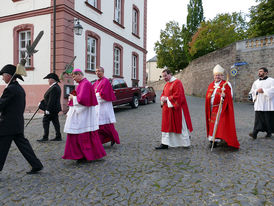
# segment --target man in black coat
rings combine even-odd
[[[60,126],[58,114],[61,110],[60,98],[61,94],[61,90],[59,85],[58,84],[60,81],[58,77],[55,73],[51,73],[44,77],[44,79],[48,79],[48,80],[50,87],[46,92],[44,95],[44,99],[40,102],[39,107],[41,109],[44,111],[43,123],[44,133],[43,138],[36,141],[42,142],[47,141],[49,140],[48,135],[49,137],[49,128],[50,122],[51,120],[53,124],[55,129],[56,135],[54,139],[51,139],[51,141],[60,141],[62,140],[60,130]]]
[[[39,159],[36,156],[28,140],[24,136],[24,116],[23,116],[25,108],[25,91],[16,80],[16,78],[23,79],[20,75],[15,74],[16,68],[14,65],[7,64],[9,65],[4,66],[0,72],[7,86],[4,90],[2,95],[0,98],[0,161],[0,171],[2,170],[8,154],[12,141],[14,141],[16,145],[24,157],[29,163],[33,168],[26,174],[34,174],[41,170],[42,170],[43,166]]]

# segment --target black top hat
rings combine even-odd
[[[58,82],[60,82],[59,77],[54,73],[49,73],[48,75],[43,78],[44,79],[50,79],[51,78],[57,81]]]
[[[5,65],[2,69],[1,68],[0,75],[3,75],[5,73],[10,74],[12,77],[14,75],[13,80],[14,79],[18,78],[21,79],[23,82],[24,80],[21,75],[15,74],[14,76],[15,71],[16,73],[16,66],[15,66],[11,64],[9,64]]]

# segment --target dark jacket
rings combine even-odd
[[[13,81],[5,88],[1,97],[0,98],[0,111],[1,115],[0,116],[0,136],[3,136],[19,134],[24,132],[24,116],[23,116],[25,108],[25,92],[23,88],[21,87],[17,81]]]
[[[44,99],[42,100],[40,105],[39,108],[45,111],[46,110],[50,112],[50,114],[58,113],[57,114],[61,111],[61,106],[60,102],[61,92],[60,85],[59,87],[58,83],[56,83],[50,87],[46,92],[44,96]]]

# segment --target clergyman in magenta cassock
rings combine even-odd
[[[66,122],[64,128],[64,132],[67,133],[67,137],[65,149],[63,159],[68,159],[79,160],[84,159],[89,161],[99,159],[105,156],[106,154],[99,137],[98,132],[99,127],[95,109],[95,106],[98,104],[96,98],[93,86],[83,75],[80,69],[74,69],[73,72],[73,79],[80,84],[76,87],[76,96],[70,95],[69,100],[69,110],[67,114]]]
[[[99,126],[99,131],[98,131],[101,141],[103,144],[108,142],[111,141],[111,145],[115,144],[120,144],[119,135],[115,128],[114,124],[116,120],[113,108],[112,101],[115,101],[116,99],[113,89],[110,82],[107,78],[104,77],[104,70],[101,66],[96,69],[96,73],[99,79],[94,83],[94,87],[98,104],[97,106],[96,104],[96,111],[98,116]]]

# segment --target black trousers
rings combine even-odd
[[[3,168],[9,151],[12,141],[14,141],[19,150],[22,154],[24,157],[32,167],[33,168],[39,168],[43,167],[42,163],[40,161],[36,156],[29,142],[24,136],[24,134],[19,134],[15,135],[5,136],[0,136],[0,172]]]
[[[259,132],[267,132],[267,134],[269,134],[274,133],[274,111],[255,111],[255,119],[253,132],[255,136]]]
[[[43,123],[44,133],[43,138],[48,138],[49,134],[49,130],[50,122],[51,120],[53,124],[55,129],[56,134],[56,138],[61,138],[60,127],[59,119],[58,114],[59,113],[55,114],[57,113],[53,114],[46,115],[46,113],[43,118]]]

